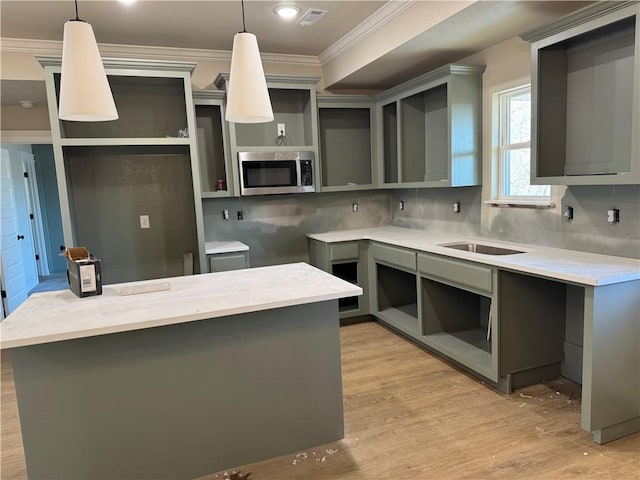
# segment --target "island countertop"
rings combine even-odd
[[[304,263],[289,264],[179,277],[109,285],[103,287],[103,294],[99,296],[79,298],[69,290],[38,293],[31,296],[0,324],[0,347],[4,349],[147,328],[220,317],[354,296],[363,294],[361,288]],[[120,295],[124,288],[168,284],[168,289],[140,294]]]
[[[640,280],[640,260],[636,259],[571,250],[510,242],[479,237],[470,237],[453,233],[445,233],[391,226],[359,229],[336,231],[306,235],[312,239],[329,243],[359,240],[370,240],[424,252],[433,253],[480,263],[514,271],[526,273],[583,285],[597,286]],[[518,250],[523,252],[515,255],[489,255],[453,249],[445,246],[449,244],[462,243],[479,243]]]

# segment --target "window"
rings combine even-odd
[[[494,190],[496,199],[500,201],[541,202],[548,202],[550,198],[550,187],[546,185],[530,185],[530,163],[531,113],[531,89],[529,85],[497,93],[498,100],[497,105],[499,111],[498,126],[497,171],[497,186]]]

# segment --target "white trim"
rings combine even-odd
[[[53,144],[52,135],[50,130],[0,130],[0,143],[26,144]]]
[[[487,200],[482,203],[496,207],[506,207],[529,208],[550,209],[556,207],[555,203],[551,201],[543,200],[538,201],[536,200],[508,199],[500,200],[494,199],[496,200]]]
[[[321,65],[324,66],[332,62],[346,51],[352,48],[370,35],[395,18],[414,4],[418,0],[410,0],[405,2],[389,1],[353,29],[338,40],[318,55],[319,60]]]

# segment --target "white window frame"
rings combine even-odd
[[[494,110],[493,114],[494,118],[493,126],[497,130],[493,136],[495,157],[494,166],[495,170],[492,176],[494,183],[492,190],[492,203],[500,204],[545,205],[551,206],[551,191],[546,195],[506,195],[508,178],[506,178],[505,159],[505,152],[521,149],[531,149],[531,141],[508,144],[509,131],[508,104],[509,99],[532,89],[530,84],[522,84],[517,86],[494,92],[494,99],[492,103]]]

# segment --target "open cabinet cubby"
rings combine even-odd
[[[331,268],[333,275],[344,280],[356,285],[359,285],[358,270],[358,261],[348,261],[343,263],[332,263]],[[340,298],[338,302],[340,313],[359,309],[359,297],[357,296],[352,297]]]
[[[638,66],[639,45],[638,36],[640,4],[629,2],[599,2],[595,12],[588,16],[583,13],[565,18],[567,28],[529,32],[522,37],[532,43],[532,177],[535,184],[586,185],[613,184],[640,184],[640,82]]]
[[[491,312],[492,298],[487,296],[476,293],[423,277],[421,282],[422,309],[421,314],[423,339],[426,344],[434,349],[471,369],[479,372],[492,379],[496,380],[495,371],[492,375],[492,362],[493,346],[489,327]]]
[[[274,120],[270,122],[249,124],[235,123],[236,143],[238,147],[270,146],[274,148],[278,146],[308,146],[313,144],[311,116],[316,114],[312,110],[311,94],[310,90],[303,90],[270,88],[269,93],[274,116]],[[279,133],[278,124],[285,124],[285,139],[278,141]]]
[[[377,283],[377,315],[393,326],[407,333],[413,334],[417,331],[418,321],[416,275],[412,273],[378,263],[376,267]]]
[[[188,130],[184,84],[182,78],[146,77],[114,75],[107,75],[119,116],[118,120],[97,122],[77,122],[60,120],[60,138],[73,139],[99,138],[104,139],[129,138],[176,138],[189,134]],[[57,96],[59,94],[60,74],[55,73],[54,78]]]

